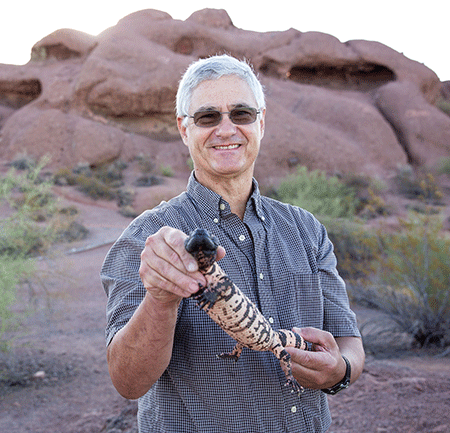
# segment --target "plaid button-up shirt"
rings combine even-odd
[[[310,326],[329,331],[335,336],[359,336],[354,313],[350,310],[344,282],[338,275],[332,245],[323,226],[309,213],[302,209],[261,196],[256,181],[253,181],[253,193],[248,202],[243,222],[231,212],[228,203],[215,193],[199,184],[191,174],[186,192],[144,213],[132,222],[108,253],[101,272],[102,281],[108,297],[106,339],[108,345],[116,332],[125,325],[144,297],[145,290],[139,276],[140,255],[147,237],[166,225],[180,229],[187,234],[197,227],[204,228],[217,237],[227,253],[220,265],[233,281],[259,308],[275,329]],[[218,359],[215,355],[233,350],[235,341],[230,337],[198,307],[193,299],[183,299],[179,308],[172,358],[167,369],[146,395],[139,399],[138,417],[140,432],[160,433],[243,433],[325,432],[331,423],[326,397],[320,390],[307,390],[299,396],[284,384],[286,379],[279,362],[271,352],[258,352],[245,349],[238,362]]]

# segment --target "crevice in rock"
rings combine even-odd
[[[188,37],[184,36],[181,38],[175,43],[174,52],[177,53],[185,55],[190,55],[193,53],[194,49],[194,43],[192,39]]]
[[[279,79],[282,78],[282,74],[280,71],[280,65],[276,62],[272,61],[268,61],[264,63],[259,67],[259,72],[266,76]]]
[[[408,164],[413,166],[417,166],[421,163],[410,150],[411,146],[410,145],[409,140],[405,131],[401,126],[398,121],[395,120],[394,116],[385,110],[378,106],[378,109],[380,113],[392,129],[394,133],[397,138],[399,144],[405,153],[407,160]]]
[[[304,84],[309,84],[327,88],[339,90],[370,91],[375,89],[391,81],[396,81],[396,74],[390,69],[382,65],[371,63],[365,63],[363,64],[351,64],[339,66],[331,65],[326,65],[306,66],[296,65],[292,66],[287,74],[287,78],[293,81]]]
[[[409,143],[405,133],[402,129],[398,127],[393,123],[392,123],[385,117],[387,122],[389,123],[393,130],[401,147],[404,151],[406,155],[408,164],[415,166],[419,165],[419,162],[414,157],[411,153],[409,149]]]
[[[37,79],[27,79],[29,80],[5,81],[0,79],[0,104],[13,109],[18,109],[28,104],[39,97],[42,92],[42,83]]]
[[[75,50],[73,50],[61,43],[57,44],[43,46],[33,47],[31,54],[31,61],[42,61],[50,59],[55,59],[59,61],[62,61],[74,58],[80,58],[83,54]]]

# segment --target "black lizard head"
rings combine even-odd
[[[185,248],[197,261],[200,271],[206,271],[215,262],[217,253],[218,241],[216,237],[210,234],[205,230],[200,228],[196,228],[185,241]]]

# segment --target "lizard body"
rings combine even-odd
[[[218,242],[216,238],[209,235],[204,229],[197,229],[186,239],[185,246],[186,250],[193,255],[197,262],[200,270],[204,275],[208,283],[207,286],[200,286],[199,291],[192,296],[198,303],[199,307],[203,310],[229,335],[238,342],[232,352],[219,354],[220,358],[238,360],[244,347],[258,351],[271,351],[280,360],[282,368],[286,376],[286,385],[292,386],[293,390],[299,393],[303,389],[292,375],[290,355],[284,347],[306,348],[306,344],[300,335],[289,330],[281,330],[275,331],[253,302],[234,284],[216,262],[216,257]]]

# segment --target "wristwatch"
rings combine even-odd
[[[348,388],[350,384],[351,371],[351,367],[350,363],[346,357],[342,356],[346,364],[346,370],[344,378],[338,383],[332,387],[330,388],[322,389],[323,392],[332,395],[334,395],[344,389]]]

